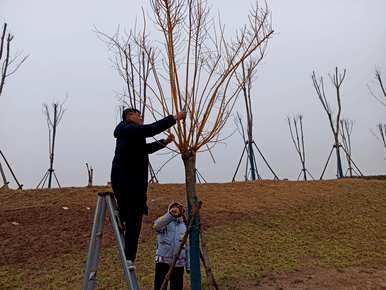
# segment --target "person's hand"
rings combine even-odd
[[[185,111],[181,111],[183,112],[178,112],[175,117],[175,118],[177,121],[184,120],[186,119],[186,115],[187,115]]]
[[[178,207],[180,216],[184,215],[185,214],[185,210],[184,206],[181,205]]]
[[[175,137],[173,133],[169,133],[168,138],[167,136],[166,143],[168,144],[174,141],[175,141]]]
[[[177,217],[179,216],[180,212],[179,208],[177,207],[172,207],[169,211],[169,212],[172,216],[176,218]]]

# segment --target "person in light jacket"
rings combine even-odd
[[[155,261],[156,262],[155,273],[154,289],[159,290],[169,269],[174,257],[177,253],[182,241],[182,239],[187,229],[186,225],[183,219],[183,216],[185,212],[183,205],[177,202],[173,202],[169,205],[167,213],[155,220],[153,227],[156,231],[157,235],[157,245]],[[176,263],[176,265],[172,273],[170,280],[170,290],[183,290],[183,283],[184,267],[188,273],[190,271],[189,250],[188,244],[185,244]]]

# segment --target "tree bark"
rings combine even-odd
[[[253,144],[252,139],[253,138],[249,137],[248,144],[249,159],[251,170],[251,178],[254,182],[256,179],[256,170],[254,160]]]
[[[335,136],[335,145],[337,160],[337,178],[343,178],[343,174],[341,158],[340,151],[340,145],[339,141],[338,136]]]
[[[305,161],[302,161],[302,165],[303,177],[304,181],[307,181],[306,169],[305,165]]]
[[[55,141],[56,137],[56,129],[57,125],[58,111],[57,112],[58,105],[56,104],[54,104],[54,116],[53,127],[52,144],[50,158],[49,177],[48,182],[48,186],[49,190],[51,188],[53,171],[54,171],[53,167],[54,159]]]
[[[197,214],[194,219],[191,233],[189,237],[190,247],[190,267],[191,269],[190,274],[191,290],[201,290],[201,282],[200,259],[200,221],[199,214]],[[181,155],[184,163],[185,171],[186,190],[189,216],[191,216],[192,212],[193,205],[197,203],[196,184],[196,157],[195,152],[190,151]]]

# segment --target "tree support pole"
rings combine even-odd
[[[23,186],[23,184],[21,184],[18,180],[11,167],[5,156],[1,150],[0,149],[0,154],[5,162],[7,167],[9,170],[13,178],[18,186],[18,190],[19,189],[21,190]]]
[[[349,158],[352,163],[356,169],[357,169],[361,176],[363,176],[363,174],[359,168],[357,166],[349,154],[348,156]],[[343,146],[342,148],[346,153],[347,155],[347,152]]]
[[[232,179],[232,182],[235,182],[235,179],[241,163],[245,152],[246,150],[246,145],[244,145],[244,149],[243,150],[239,161],[237,166],[236,170]]]
[[[254,141],[253,142],[253,143],[258,151],[259,153],[266,165],[269,169],[272,174],[273,174],[274,178],[274,179],[278,180],[279,179],[278,177],[269,164],[265,157],[260,150]]]
[[[321,175],[320,178],[320,180],[322,180],[326,169],[328,165],[330,159],[333,151],[335,147],[335,145],[334,145],[331,150],[330,152],[327,160]]]

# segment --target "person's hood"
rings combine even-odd
[[[113,134],[116,139],[119,135],[120,133],[120,132],[125,124],[124,120],[123,122],[122,120],[116,127]]]
[[[180,205],[184,207],[184,205],[179,202],[175,201],[174,201],[170,203],[168,207],[168,211],[170,211],[171,208],[176,205]]]

